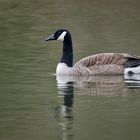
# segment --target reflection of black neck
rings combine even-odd
[[[70,109],[73,105],[74,91],[73,82],[68,82],[68,84],[67,82],[65,86],[60,86],[62,85],[58,86],[59,93],[60,92],[61,92],[61,96],[62,94],[64,98],[64,102],[63,105],[68,108],[70,107]]]
[[[72,41],[71,36],[68,32],[67,35],[66,35],[64,40],[63,43],[63,52],[60,62],[63,63],[67,64],[67,66],[72,67],[73,65],[73,52]]]
[[[73,102],[74,94],[73,95],[74,89],[73,85],[69,85],[64,91],[65,95],[64,93],[64,106],[68,107],[72,107],[73,106]]]

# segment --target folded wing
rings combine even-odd
[[[99,53],[101,54],[97,54],[86,57],[82,59],[74,65],[78,71],[80,73],[84,73],[90,75],[95,74],[93,75],[100,74],[123,74],[125,68],[130,67],[137,66],[135,65],[140,65],[140,58],[132,55],[130,55],[126,53]]]

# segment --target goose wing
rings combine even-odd
[[[75,71],[80,74],[87,75],[96,75],[101,74],[105,75],[112,74],[122,74],[124,73],[124,69],[128,67],[132,67],[135,66],[140,65],[140,57],[135,57],[137,56],[130,55],[126,53],[102,53],[94,55],[93,55],[86,57],[82,59],[74,65]]]
[[[128,53],[99,53],[101,54],[97,54],[86,57],[77,62],[74,66],[93,67],[91,66],[107,65],[114,64],[120,66],[129,67],[137,64],[138,62],[140,65],[140,57],[135,56],[127,54]]]

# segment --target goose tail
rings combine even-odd
[[[127,60],[124,66],[126,67],[124,68],[132,67],[136,67],[140,65],[140,57],[125,57]]]
[[[136,74],[140,74],[140,58],[132,58],[128,59],[128,60],[125,66],[124,74],[131,75]]]

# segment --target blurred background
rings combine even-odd
[[[55,77],[55,72],[56,66],[59,61],[61,54],[61,42],[45,42],[44,39],[60,28],[68,29],[72,34],[74,49],[74,60],[75,62],[84,57],[93,54],[103,52],[127,52],[133,54],[140,55],[140,0],[134,0],[66,0],[53,1],[51,0],[26,0],[22,1],[14,0],[0,0],[0,140],[39,140],[81,140],[90,139],[99,140],[103,139],[114,140],[135,140],[140,138],[139,129],[140,131],[140,114],[139,110],[140,102],[140,90],[138,86],[126,85],[122,76],[112,77],[106,77],[78,78],[70,80],[75,82],[67,82],[67,78],[63,80],[63,85],[59,85],[56,80],[62,80],[61,77]]]

